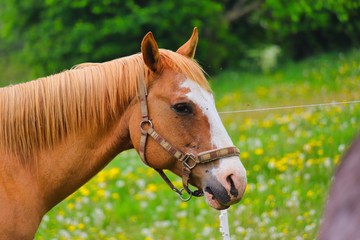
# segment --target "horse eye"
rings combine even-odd
[[[182,115],[189,115],[193,113],[192,107],[187,103],[179,103],[177,104],[176,104],[171,107],[173,111],[175,111],[177,114]]]

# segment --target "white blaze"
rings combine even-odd
[[[210,126],[211,142],[215,148],[220,148],[229,147],[234,145],[225,128],[216,109],[215,103],[213,95],[202,88],[195,82],[187,78],[181,85],[182,88],[187,88],[191,91],[186,94],[189,99],[199,106],[203,113],[208,119]],[[232,171],[237,170],[239,174],[245,177],[246,173],[244,168],[238,157],[229,157],[224,161],[220,161],[220,165],[217,169],[213,169],[215,175],[218,175],[219,171]]]
[[[187,79],[181,86],[181,87],[190,89],[190,92],[185,95],[193,102],[200,107],[203,113],[208,119],[210,125],[211,143],[217,148],[221,148],[226,147],[233,146],[232,140],[230,138],[225,129],[217,111],[215,105],[214,99],[212,94],[206,91],[202,88],[195,82]]]

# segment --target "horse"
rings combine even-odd
[[[360,135],[354,142],[343,158],[335,173],[333,182],[330,191],[319,232],[318,240],[332,240],[359,239],[360,235],[360,191],[359,187],[360,181]]]
[[[221,210],[240,201],[246,188],[246,171],[239,157],[239,152],[226,131],[216,110],[213,94],[203,70],[194,58],[198,40],[198,30],[194,28],[192,36],[176,52],[159,48],[151,31],[145,35],[141,43],[141,52],[136,54],[101,63],[84,63],[62,72],[25,83],[0,88],[0,239],[33,239],[44,214],[79,188],[102,169],[117,155],[123,151],[134,148],[139,154],[144,163],[158,171],[169,186],[185,200],[192,196],[203,196],[210,207]],[[165,175],[164,169],[173,172],[183,179],[183,189],[177,189]],[[190,190],[188,183],[192,185],[198,190]]]

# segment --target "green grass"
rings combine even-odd
[[[248,184],[245,196],[241,202],[229,209],[229,222],[232,239],[315,239],[332,174],[342,155],[360,128],[360,104],[343,104],[343,105],[272,111],[220,114],[234,142],[241,149],[241,158],[247,170]],[[220,239],[218,213],[206,205],[203,198],[196,198],[187,203],[182,203],[155,172],[144,165],[134,151],[129,151],[120,154],[109,166],[73,195],[50,211],[44,218],[35,239]],[[354,50],[344,54],[335,53],[318,56],[299,63],[289,63],[266,75],[228,71],[218,76],[214,76],[211,83],[215,94],[219,111],[225,111],[351,100],[360,100],[360,50]],[[181,180],[173,176],[171,176],[179,187]]]

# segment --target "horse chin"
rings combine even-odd
[[[207,204],[211,207],[217,210],[223,210],[229,208],[229,206],[228,205],[224,205],[214,197],[215,196],[207,192],[204,192],[204,196]]]

